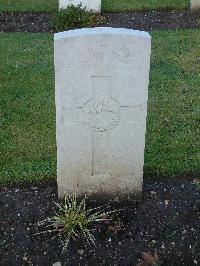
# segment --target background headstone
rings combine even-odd
[[[112,197],[117,196],[125,197],[132,196],[139,197],[142,191],[143,171],[145,139],[148,91],[151,41],[149,33],[125,29],[103,28],[92,28],[63,32],[55,34],[55,64],[57,131],[57,172],[59,197],[63,197],[65,193],[82,195],[89,194]]]
[[[200,10],[200,0],[190,0],[190,9],[193,11]]]
[[[67,6],[72,5],[72,4],[76,6],[81,3],[82,3],[82,7],[86,7],[86,10],[90,11],[91,10],[95,12],[96,13],[101,13],[101,0],[59,0],[59,9],[66,8]]]

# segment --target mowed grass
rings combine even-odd
[[[27,181],[40,180],[46,177],[51,177],[55,176],[56,163],[55,148],[55,118],[54,95],[53,47],[52,36],[45,34],[1,34],[0,43],[0,56],[1,60],[0,71],[0,89],[1,97],[0,101],[1,113],[1,132],[0,137],[1,141],[0,158],[0,180],[3,184],[18,181]]]
[[[50,12],[58,10],[58,1],[56,0],[0,0],[0,11],[9,12],[16,12],[20,11],[27,12]]]
[[[105,12],[127,12],[131,11],[150,10],[179,10],[188,9],[189,7],[189,1],[187,0],[103,0],[102,3],[102,10]]]
[[[200,173],[200,111],[199,107],[200,99],[200,30],[181,30],[179,31],[156,31],[152,33],[152,51],[150,80],[148,110],[148,123],[146,139],[145,165],[144,170],[146,175],[156,175],[173,176],[185,173]]]
[[[56,172],[55,116],[54,95],[53,45],[53,36],[46,34],[14,33],[1,33],[0,44],[0,57],[1,61],[0,70],[0,91],[1,95],[0,102],[1,128],[0,141],[1,145],[0,154],[0,184],[4,185],[12,183],[33,182],[55,178]],[[148,118],[146,139],[145,162],[144,172],[146,176],[163,176],[172,177],[186,173],[200,173],[199,146],[199,119],[200,57],[200,30],[181,30],[179,31],[156,31],[152,33],[152,51],[148,109]]]
[[[140,10],[149,10],[153,9],[158,10],[168,10],[177,9],[177,10],[189,8],[189,0],[102,0],[102,12],[122,12]],[[56,0],[0,0],[0,11],[4,11],[8,12],[12,11],[15,12],[19,11],[34,12],[50,12],[58,10],[58,1]]]

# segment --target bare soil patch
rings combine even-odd
[[[120,214],[120,219],[123,225],[117,232],[111,230],[104,224],[99,231],[95,233],[96,239],[96,246],[88,246],[83,240],[76,241],[72,241],[66,252],[62,253],[62,248],[58,240],[52,240],[51,236],[47,235],[39,237],[33,236],[37,231],[35,224],[53,214],[54,201],[57,201],[57,191],[56,184],[46,184],[33,187],[13,188],[1,187],[0,198],[0,265],[18,266],[19,265],[51,265],[56,262],[60,262],[64,265],[137,265],[141,257],[141,252],[148,251],[154,253],[156,249],[160,259],[164,265],[200,265],[200,188],[193,181],[183,180],[166,181],[150,180],[146,180],[144,184],[144,195],[142,201],[137,203],[115,204],[112,208],[125,208]]]
[[[168,12],[158,11],[150,11],[146,12],[119,13],[106,14],[108,13],[103,14],[106,19],[106,24],[100,26],[122,27],[141,30],[146,30],[148,31],[158,29],[189,29],[200,28],[200,12],[194,13],[189,12],[191,11],[172,11]],[[16,13],[12,14],[8,13],[0,13],[0,32],[47,32],[54,33],[49,23],[53,14],[47,13]]]

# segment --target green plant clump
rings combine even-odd
[[[56,238],[57,236],[61,241],[64,251],[66,249],[71,239],[77,240],[81,237],[86,238],[87,243],[91,243],[95,244],[95,238],[92,232],[92,225],[99,222],[111,220],[108,215],[116,211],[107,211],[101,206],[96,208],[86,209],[86,197],[79,203],[78,203],[76,195],[72,196],[65,197],[64,203],[60,204],[56,203],[57,208],[58,206],[58,211],[55,211],[56,215],[38,223],[39,226],[45,225],[48,230],[37,234],[46,233],[54,233]]]
[[[62,9],[56,13],[53,17],[51,21],[51,25],[55,31],[61,31],[75,29],[80,28],[97,26],[97,25],[105,23],[105,18],[99,15],[94,15],[90,12],[85,9],[87,8],[82,8],[82,3],[77,6],[71,5],[66,8],[67,9]]]

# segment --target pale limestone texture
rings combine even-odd
[[[190,7],[192,11],[200,10],[200,0],[190,0]]]
[[[68,7],[66,6],[72,5],[72,4],[76,6],[80,4],[81,2],[82,6],[82,7],[86,7],[86,10],[91,11],[91,10],[95,12],[96,13],[101,13],[101,0],[59,0],[59,9],[62,9]]]
[[[90,194],[96,196],[113,198],[117,196],[124,198],[131,196],[140,197],[142,190],[144,155],[146,123],[151,43],[151,38],[148,33],[125,29],[103,28],[93,28],[57,33],[54,38],[55,56],[56,108],[57,150],[57,174],[59,197],[61,198],[66,194],[74,194],[75,192],[79,195]]]

